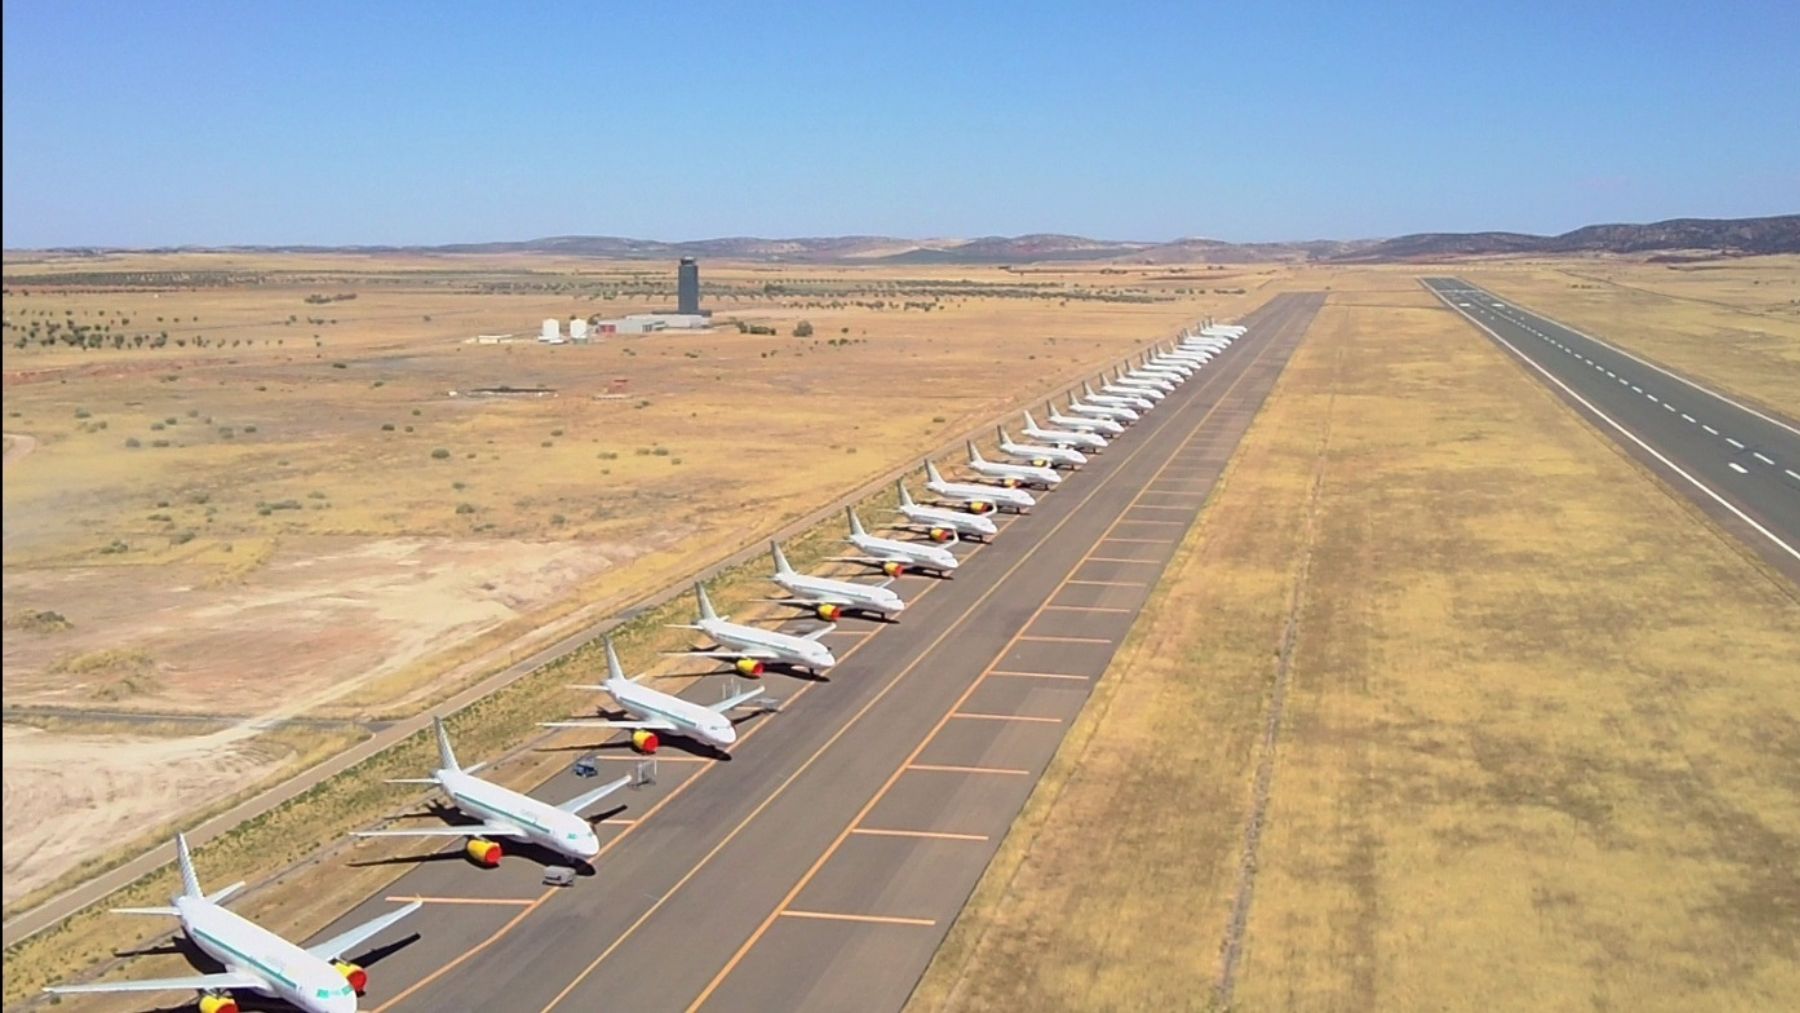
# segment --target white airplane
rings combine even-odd
[[[969,468],[979,474],[1008,486],[1033,485],[1049,490],[1060,483],[1063,477],[1047,466],[1016,464],[990,461],[983,457],[973,441],[966,441]]]
[[[1176,385],[1175,381],[1165,378],[1145,375],[1137,370],[1124,367],[1119,367],[1114,369],[1114,383],[1148,389],[1164,395],[1172,392]]]
[[[1087,462],[1087,456],[1074,448],[1042,445],[1015,443],[1005,428],[997,427],[998,446],[1001,452],[1016,459],[1030,461],[1040,467],[1063,465],[1069,467],[1077,467]],[[1092,423],[1097,431],[1103,420],[1091,419],[1084,421]],[[1123,429],[1115,423],[1105,422],[1116,432]],[[1051,420],[1054,424],[1058,417],[1052,408]]]
[[[1084,381],[1083,386],[1085,400],[1092,404],[1110,407],[1125,407],[1141,412],[1146,411],[1154,406],[1154,402],[1144,395],[1143,391],[1124,392],[1110,387],[1106,388],[1104,393],[1095,391],[1090,383]]]
[[[1122,422],[1136,421],[1141,417],[1137,411],[1124,405],[1092,404],[1085,403],[1073,395],[1070,395],[1069,406],[1071,411],[1096,419],[1106,420],[1119,427],[1119,431],[1123,430]],[[1066,428],[1070,427],[1066,421],[1056,419],[1053,414],[1051,421]],[[1097,427],[1103,432],[1109,431],[1102,427]]]
[[[864,528],[853,508],[847,506],[846,510],[850,531],[847,542],[868,555],[864,557],[851,557],[840,560],[878,566],[890,577],[897,577],[908,568],[931,570],[941,575],[947,575],[958,567],[959,561],[951,551],[936,545],[872,536]]]
[[[1048,415],[1044,421],[1058,428],[1071,428],[1085,432],[1096,432],[1110,438],[1126,430],[1110,412],[1104,412],[1090,416],[1066,416],[1048,401],[1044,401],[1044,409]],[[1075,410],[1075,399],[1071,398],[1069,402],[1069,410]],[[1080,450],[1069,450],[1069,453],[1080,453]],[[1122,408],[1129,413],[1131,408]],[[1007,430],[1001,430],[1002,436]],[[1131,412],[1136,416],[1137,412]]]
[[[1223,337],[1227,339],[1234,339],[1247,333],[1248,328],[1242,325],[1211,324],[1201,329],[1200,334],[1204,337]]]
[[[1140,368],[1156,373],[1169,374],[1178,381],[1188,379],[1200,368],[1198,364],[1184,360],[1168,359],[1160,350],[1142,357]]]
[[[896,615],[904,610],[905,602],[885,583],[874,585],[807,575],[793,570],[777,542],[771,541],[770,546],[776,569],[771,579],[794,597],[786,599],[769,599],[778,603],[809,608],[820,618],[827,621],[835,621],[848,609],[891,615]]]
[[[997,526],[987,517],[962,511],[918,504],[911,497],[902,478],[896,482],[898,493],[898,512],[913,524],[925,527],[933,540],[942,542],[953,541],[963,535],[979,536],[987,540],[997,534]]]
[[[604,641],[609,678],[601,685],[577,685],[570,688],[605,692],[631,717],[627,720],[589,719],[542,722],[543,727],[566,729],[630,729],[632,749],[647,754],[656,752],[660,744],[657,732],[676,733],[719,748],[728,747],[737,741],[736,728],[727,713],[762,694],[761,687],[729,695],[716,704],[702,705],[639,683],[624,674],[609,635]]]
[[[1103,384],[1101,390],[1103,394],[1122,397],[1135,397],[1153,405],[1163,399],[1165,395],[1163,391],[1151,386],[1125,382],[1116,377],[1109,379],[1102,375]]]
[[[468,837],[465,852],[471,860],[487,868],[499,865],[503,853],[500,844],[491,838],[526,840],[563,856],[586,862],[599,853],[599,841],[588,819],[580,814],[631,781],[629,774],[555,806],[474,776],[473,772],[485,766],[485,761],[464,768],[457,762],[442,718],[432,718],[440,757],[440,767],[428,778],[388,780],[393,784],[425,784],[438,786],[462,813],[482,818],[481,824],[442,827],[354,832],[354,837]]]
[[[181,977],[59,986],[46,989],[49,993],[68,994],[193,990],[202,994],[197,1006],[201,1013],[236,1013],[238,1007],[231,994],[235,989],[277,999],[307,1013],[356,1013],[357,997],[367,984],[367,973],[342,957],[423,906],[416,900],[310,947],[297,946],[221,906],[223,900],[245,886],[241,881],[207,895],[201,891],[184,835],[177,834],[175,841],[182,890],[167,907],[122,908],[120,914],[176,916],[187,939],[226,969],[221,972]]]
[[[1189,364],[1196,371],[1202,368],[1215,357],[1215,352],[1190,350],[1177,348],[1160,354],[1160,361]]]
[[[1079,430],[1043,429],[1028,410],[1023,413],[1025,424],[1021,431],[1027,437],[1055,445],[1086,448],[1098,450],[1108,446],[1107,439],[1095,432]]]
[[[981,514],[1000,506],[1005,506],[1021,513],[1035,505],[1036,499],[1027,491],[972,483],[948,482],[941,475],[933,463],[927,459],[924,465],[927,477],[926,488],[945,499],[965,503],[973,513]]]
[[[760,676],[767,662],[785,663],[806,668],[815,675],[836,665],[835,655],[820,639],[836,629],[835,625],[827,625],[803,635],[798,635],[731,622],[716,613],[702,585],[696,581],[694,586],[700,614],[695,624],[676,624],[675,628],[693,629],[705,633],[719,646],[711,649],[669,653],[680,656],[700,656],[730,661],[738,673],[752,677]]]

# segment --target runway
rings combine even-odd
[[[1800,584],[1800,429],[1788,420],[1779,418],[1453,277],[1424,278],[1425,285],[1452,309],[1476,325],[1581,414],[1789,578]]]
[[[1252,330],[1025,515],[1010,517],[990,545],[964,546],[965,563],[948,582],[908,575],[896,586],[910,603],[898,625],[846,624],[828,640],[841,660],[825,682],[767,676],[781,711],[747,722],[728,762],[662,750],[655,784],[622,794],[624,806],[598,825],[604,843],[593,873],[567,888],[542,887],[540,862],[517,850],[495,870],[476,869],[454,851],[431,857],[320,935],[372,916],[396,898],[424,897],[428,908],[409,923],[418,938],[371,963],[367,1010],[820,1009],[896,1009],[903,1004],[1119,644],[1323,300],[1322,294],[1280,295],[1244,320]],[[554,803],[595,784],[564,772],[532,793]],[[602,778],[631,769],[631,753],[603,748]],[[719,688],[708,682],[692,694],[712,700]]]

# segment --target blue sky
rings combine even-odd
[[[930,236],[1060,232],[1152,240],[1195,234],[1250,241],[1495,228],[1552,233],[1592,222],[1800,212],[1800,4],[1585,3],[1551,4],[1152,3],[402,3],[110,3],[7,0],[4,6],[4,244],[441,243],[584,233],[667,239],[860,233]]]

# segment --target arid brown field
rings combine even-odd
[[[1800,797],[1794,790],[1800,755],[1800,594],[1564,408],[1483,338],[1394,271],[1339,282],[1206,512],[915,994],[915,1008],[1570,1009],[1774,1009],[1800,993]]]

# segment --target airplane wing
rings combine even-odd
[[[842,606],[850,606],[856,603],[841,595],[820,592],[810,597],[771,598],[763,600],[772,603],[798,607],[808,607],[819,604],[834,604]]]
[[[525,837],[524,831],[516,826],[492,822],[480,824],[411,829],[397,829],[353,832],[354,837],[403,837],[412,836],[427,837],[431,836],[468,837],[474,836],[493,837]]]
[[[261,978],[244,972],[223,972],[219,973],[172,978],[150,979],[57,986],[46,988],[47,992],[59,994],[130,992],[152,992],[186,990],[203,991],[229,989],[266,989],[269,983]]]
[[[325,961],[335,961],[346,953],[354,950],[361,944],[419,909],[422,905],[421,901],[415,900],[395,910],[372,919],[335,936],[307,948],[308,954]]]
[[[678,730],[674,724],[664,719],[636,720],[585,719],[552,722],[541,722],[540,726],[556,728],[581,728],[642,729],[662,731],[674,731]]]
[[[628,774],[558,805],[559,810],[578,816],[586,809],[618,789],[630,783],[633,778]]]
[[[755,688],[733,695],[716,703],[707,705],[713,711],[723,714],[762,694],[763,688]]]

